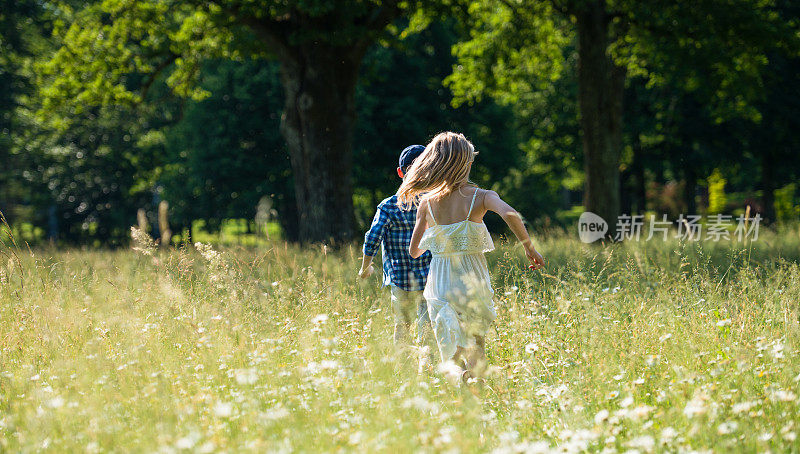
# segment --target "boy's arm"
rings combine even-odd
[[[387,213],[379,205],[372,222],[370,228],[365,235],[363,250],[362,266],[358,273],[359,277],[366,278],[371,275],[374,270],[371,266],[373,260],[377,252],[385,233],[386,227],[389,221]]]
[[[419,245],[423,235],[428,226],[426,213],[427,213],[427,200],[422,200],[417,210],[416,221],[409,247],[409,254],[414,258],[420,257],[425,251],[419,248]]]
[[[358,276],[363,279],[365,279],[372,275],[374,271],[374,267],[372,265],[373,260],[374,256],[363,255],[362,260],[362,264],[360,269],[358,272]]]
[[[487,191],[484,201],[484,205],[487,210],[492,211],[500,215],[518,239],[524,245],[526,255],[531,263],[530,268],[534,270],[544,267],[544,260],[540,253],[536,250],[524,225],[520,214],[504,201],[499,196],[495,191]]]

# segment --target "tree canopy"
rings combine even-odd
[[[652,89],[668,86],[698,100],[715,122],[741,117],[758,122],[761,115],[755,104],[763,97],[764,76],[770,71],[768,54],[796,57],[799,49],[797,16],[779,2],[758,2],[750,0],[708,0],[687,4],[656,1],[508,1],[489,0],[471,3],[467,12],[472,26],[471,38],[453,47],[460,60],[448,82],[456,94],[456,103],[480,99],[484,94],[506,104],[524,102],[543,94],[565,71],[563,51],[571,41],[577,49],[577,97],[583,144],[585,183],[585,207],[607,219],[615,219],[620,209],[619,168],[623,145],[624,91],[630,80],[640,78]]]
[[[535,226],[569,225],[582,208],[613,218],[617,213],[683,213],[709,210],[712,190],[716,209],[731,213],[748,204],[772,221],[796,217],[797,144],[798,7],[789,1],[705,0],[691,5],[652,1],[559,1],[393,2],[373,1],[219,2],[106,0],[93,2],[5,2],[0,9],[0,78],[8,89],[0,93],[0,209],[13,225],[28,225],[29,237],[112,245],[123,243],[141,208],[155,225],[158,201],[168,201],[174,232],[190,231],[198,221],[213,232],[227,219],[254,219],[262,206],[273,210],[285,239],[344,243],[368,224],[376,204],[400,185],[393,171],[399,151],[442,130],[464,131],[480,151],[472,179],[506,197]]]

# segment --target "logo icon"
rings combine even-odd
[[[608,230],[608,225],[604,219],[596,214],[588,211],[581,214],[578,222],[579,236],[580,240],[585,243],[592,243],[604,237]]]

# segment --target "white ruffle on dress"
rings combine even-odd
[[[429,274],[424,292],[432,325],[441,357],[443,361],[452,359],[458,347],[467,348],[474,342],[474,336],[484,336],[496,316],[492,299],[493,295],[487,263],[483,253],[494,250],[494,245],[485,224],[468,220],[475,202],[476,190],[467,217],[464,221],[451,224],[437,224],[431,208],[430,212],[435,224],[424,231],[420,244],[420,249],[431,251],[432,255]]]

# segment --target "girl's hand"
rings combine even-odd
[[[528,268],[534,271],[540,269],[544,267],[544,260],[540,253],[534,249],[532,245],[526,245],[525,250],[526,255],[531,264]]]
[[[363,268],[359,270],[358,275],[361,279],[365,279],[371,276],[374,272],[374,267],[371,263],[366,269]]]

